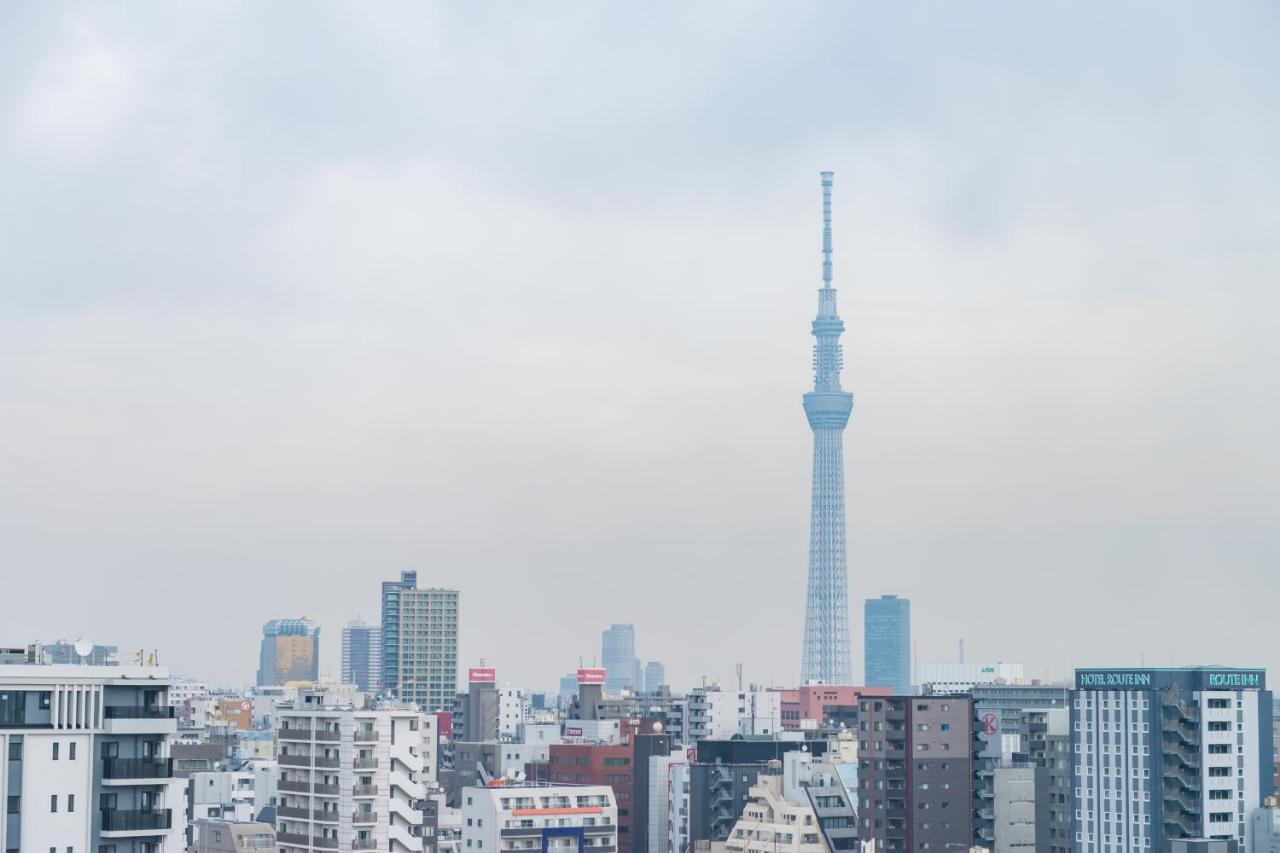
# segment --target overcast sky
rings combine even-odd
[[[340,626],[357,614],[376,621],[378,583],[412,567],[424,583],[462,589],[462,666],[486,660],[504,681],[541,688],[598,653],[609,622],[635,623],[640,657],[664,661],[677,687],[707,678],[793,684],[798,675],[807,560],[811,435],[802,412],[820,270],[820,169],[835,170],[835,271],[845,331],[845,386],[856,393],[846,446],[854,674],[862,674],[862,598],[891,592],[911,598],[919,662],[952,661],[964,636],[970,661],[1023,661],[1031,674],[1061,677],[1074,665],[1215,663],[1280,667],[1275,631],[1280,547],[1280,157],[1280,8],[1273,4],[569,3],[541,4],[6,4],[0,26],[0,642],[78,637],[152,649],[178,671],[226,683],[252,680],[263,620],[306,614],[324,625],[323,671],[337,675]]]

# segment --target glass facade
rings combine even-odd
[[[900,696],[911,693],[910,652],[910,600],[887,594],[879,598],[866,600],[864,614],[865,637],[864,654],[864,681],[866,686],[888,687]]]

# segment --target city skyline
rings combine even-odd
[[[848,563],[863,573],[852,599],[894,594],[910,600],[919,662],[953,661],[960,636],[971,660],[1022,662],[1029,676],[1063,678],[1073,666],[1215,662],[1280,670],[1269,627],[1280,541],[1280,403],[1274,385],[1280,118],[1273,109],[1275,9],[1122,8],[1105,22],[1071,7],[939,9],[927,17],[881,7],[660,6],[648,11],[550,9],[518,16],[391,6],[377,20],[339,7],[319,16],[227,5],[199,10],[11,7],[0,39],[0,224],[10,239],[0,257],[0,471],[0,554],[7,597],[5,642],[87,637],[221,683],[252,682],[263,622],[296,613],[321,624],[321,673],[338,675],[341,626],[379,613],[378,583],[409,569],[427,586],[461,591],[460,668],[484,659],[513,683],[544,687],[594,653],[608,624],[630,623],[676,687],[714,680],[798,683],[812,447],[795,402],[805,385],[815,252],[814,173],[837,172],[841,301],[860,408],[846,435]],[[1171,632],[1168,614],[1216,596]],[[853,612],[851,660],[862,661],[862,630]],[[1046,626],[1045,601],[1063,621]]]

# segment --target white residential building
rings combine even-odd
[[[0,768],[0,800],[7,806],[0,815],[0,836],[6,851],[42,851],[54,849],[61,853],[180,853],[184,848],[184,781],[174,779],[169,749],[177,727],[167,696],[170,679],[166,668],[151,666],[115,666],[16,664],[0,664]]]
[[[255,804],[255,774],[251,771],[203,771],[192,773],[188,779],[188,790],[189,816],[190,820],[215,819],[242,822],[252,821],[256,815]]]
[[[402,853],[424,850],[422,802],[425,796],[424,727],[436,721],[412,709],[359,710],[302,704],[294,708],[278,708],[279,776],[277,783],[277,840],[282,853],[337,850],[374,850]]]
[[[616,851],[618,842],[617,806],[612,788],[608,786],[573,786],[512,783],[495,787],[464,788],[462,792],[462,828],[463,850],[467,853],[509,853],[529,850],[577,853],[581,850],[599,850],[603,853]]]
[[[666,849],[667,853],[684,853],[690,846],[690,796],[692,785],[689,763],[670,765],[668,774],[667,824],[668,828]]]
[[[730,691],[714,687],[696,689],[690,692],[683,703],[684,717],[682,729],[683,743],[692,743],[702,739],[729,739],[736,735],[772,735],[782,730],[781,717],[781,693],[773,690]]]
[[[742,816],[734,826],[725,842],[725,849],[731,853],[828,853],[815,812],[810,805],[791,802],[783,796],[783,775],[779,772],[759,775],[757,784],[749,789],[751,799],[745,805]]]
[[[522,726],[526,721],[527,710],[529,702],[523,691],[517,688],[504,687],[498,689],[498,731],[499,739],[512,740],[516,739]]]
[[[671,818],[671,794],[672,786],[671,777],[673,769],[687,767],[688,759],[685,753],[679,752],[667,756],[657,755],[649,757],[649,788],[647,795],[649,799],[648,816],[648,853],[667,853],[669,841],[669,822]],[[640,796],[641,792],[636,792],[635,796]],[[645,851],[635,851],[635,853],[645,853]]]

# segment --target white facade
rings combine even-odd
[[[523,691],[517,688],[503,687],[498,690],[498,733],[500,738],[513,740],[517,738],[521,727],[525,722],[529,702]]]
[[[433,743],[435,718],[410,710],[354,710],[349,707],[280,708],[277,735],[280,744],[277,819],[277,842],[284,853],[318,850],[377,850],[398,853],[423,850],[421,801],[426,797],[423,728],[430,723]]]
[[[918,668],[917,677],[924,692],[936,694],[966,692],[979,685],[1004,684],[1026,684],[1024,664],[998,662],[989,664],[927,664]]]
[[[1251,817],[1252,832],[1251,846],[1245,853],[1280,853],[1280,809],[1275,798],[1267,798],[1262,808],[1257,809]]]
[[[162,667],[0,664],[0,769],[0,801],[8,805],[0,815],[0,837],[6,850],[43,851],[53,848],[60,853],[96,853],[102,846],[114,846],[115,853],[181,853],[185,844],[184,782],[173,778],[169,751],[176,727],[167,699],[169,672]]]
[[[462,792],[462,828],[463,850],[469,853],[508,853],[512,851],[541,850],[578,853],[580,836],[584,849],[602,848],[612,851],[617,849],[617,807],[612,788],[605,786],[558,786],[513,784],[496,787],[464,788]]]
[[[668,773],[667,824],[668,828],[666,849],[667,853],[684,853],[690,846],[689,835],[690,831],[689,826],[691,779],[689,764],[671,764]]]
[[[727,739],[737,735],[772,735],[781,731],[781,692],[768,690],[742,691],[728,691],[713,687],[696,689],[690,692],[684,703],[683,742],[691,743],[701,739]]]
[[[255,801],[255,774],[251,771],[204,771],[193,773],[188,779],[188,791],[191,819],[219,819],[237,822],[249,822],[256,816]]]
[[[827,853],[816,815],[811,806],[790,801],[783,796],[783,778],[781,774],[770,775],[762,774],[750,791],[751,800],[746,803],[742,816],[734,826],[725,842],[725,849],[731,853]]]
[[[1160,690],[1076,690],[1072,699],[1072,747],[1077,796],[1075,829],[1077,849],[1084,853],[1111,853],[1116,850],[1159,850],[1166,831],[1153,823],[1153,791],[1164,770],[1165,760],[1187,756],[1179,772],[1188,778],[1185,788],[1177,787],[1166,777],[1163,782],[1178,802],[1186,802],[1185,814],[1165,805],[1164,819],[1181,821],[1178,831],[1185,837],[1231,837],[1246,851],[1252,838],[1251,814],[1261,806],[1258,692],[1253,690],[1193,691],[1171,700]],[[1175,722],[1162,715],[1162,702],[1170,702]],[[1162,740],[1162,727],[1177,736],[1173,741]]]
[[[667,853],[669,840],[669,822],[671,815],[671,775],[674,767],[687,767],[688,759],[682,751],[668,756],[655,755],[649,758],[648,823],[648,853]],[[635,796],[640,796],[642,792],[636,792]]]

